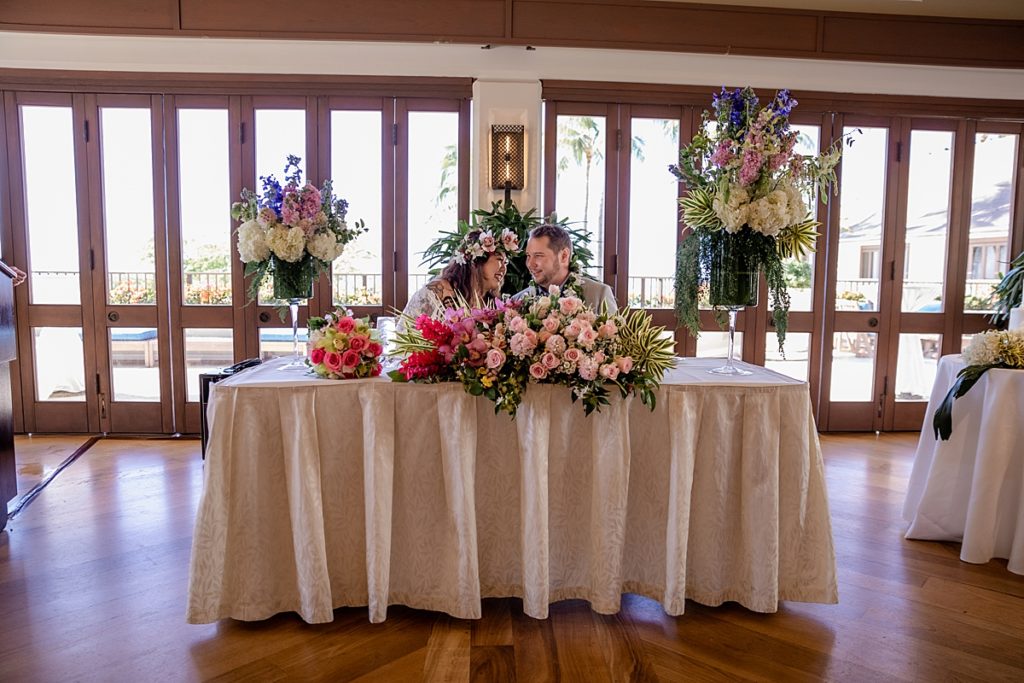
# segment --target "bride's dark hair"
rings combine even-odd
[[[494,296],[489,292],[484,290],[482,267],[490,258],[491,253],[485,253],[484,255],[461,264],[453,258],[441,273],[440,277],[449,283],[453,290],[466,301],[472,303],[474,292],[479,292],[479,299],[484,302],[492,300]],[[478,240],[481,233],[480,229],[468,232],[467,240]]]

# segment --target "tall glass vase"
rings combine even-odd
[[[758,266],[749,249],[745,249],[741,241],[743,236],[724,233],[716,235],[714,241],[708,245],[711,250],[711,267],[709,275],[709,301],[712,306],[727,309],[729,318],[728,341],[728,350],[725,365],[709,370],[712,374],[734,375],[748,375],[752,373],[736,365],[734,361],[734,355],[736,320],[738,312],[747,306],[756,306],[758,301]]]
[[[281,368],[286,369],[300,366],[305,367],[305,353],[300,351],[298,328],[298,309],[302,301],[312,298],[312,285],[313,273],[304,261],[293,263],[278,261],[275,265],[273,276],[274,298],[288,302],[292,332],[292,355],[290,361]]]

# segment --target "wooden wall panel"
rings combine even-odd
[[[822,56],[837,58],[873,58],[878,60],[947,63],[952,55],[960,62],[981,66],[1004,65],[1009,62],[1024,63],[1024,22],[975,22],[935,19],[928,20],[899,17],[855,17],[825,16],[823,26]]]
[[[151,29],[168,30],[177,28],[178,12],[178,0],[48,0],[44,1],[7,0],[0,3],[0,23],[5,24],[60,28],[61,27],[74,28],[78,27],[124,29]]]
[[[307,34],[320,36],[328,34],[365,37],[403,37],[415,39],[482,38],[489,40],[502,38],[505,33],[505,0],[378,0],[371,2],[356,0],[293,0],[285,5],[272,0],[181,0],[181,27],[185,31],[218,31],[290,35]]]
[[[513,14],[513,36],[517,41],[559,44],[686,50],[746,53],[812,53],[816,50],[818,17],[810,14],[779,11],[764,12],[668,5],[664,3],[601,3],[516,0]]]
[[[0,30],[54,31],[75,33],[400,41],[437,41],[469,44],[575,46],[885,62],[1024,69],[1024,21],[1008,21],[765,8],[633,0],[319,0],[294,0],[286,6],[270,0],[50,0],[43,2],[0,0]]]

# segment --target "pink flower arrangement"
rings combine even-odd
[[[400,381],[461,381],[470,394],[485,396],[494,402],[496,412],[502,410],[514,415],[529,383],[555,383],[571,388],[573,400],[582,400],[586,414],[608,403],[609,386],[616,386],[624,396],[636,391],[647,405],[654,405],[653,391],[672,358],[672,342],[658,337],[661,328],[651,328],[647,314],[637,311],[611,316],[599,316],[576,296],[562,296],[556,287],[550,294],[519,302],[499,301],[493,309],[448,309],[441,320],[421,316],[398,346],[411,353],[391,378]],[[641,367],[625,349],[638,347],[653,362]],[[628,338],[622,333],[625,328],[633,333]]]
[[[380,358],[384,350],[375,330],[371,329],[368,318],[353,318],[349,312],[337,311],[322,318],[309,318],[309,346],[308,361],[316,375],[330,379],[343,379],[375,377],[381,374]]]

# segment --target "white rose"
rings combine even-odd
[[[266,242],[264,230],[256,220],[251,220],[242,224],[238,230],[238,251],[243,263],[265,261],[270,255],[270,250]]]

